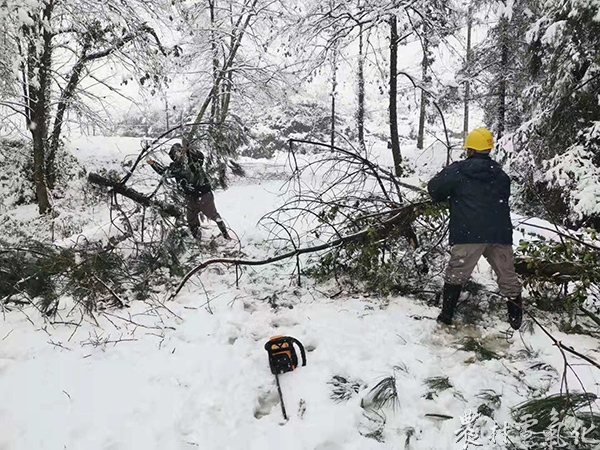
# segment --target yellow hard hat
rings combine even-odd
[[[488,129],[484,128],[477,128],[470,132],[467,137],[464,144],[463,149],[472,149],[478,151],[484,151],[491,150],[494,145],[494,140],[492,134]]]

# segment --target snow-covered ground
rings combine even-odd
[[[510,408],[546,389],[551,393],[560,391],[563,366],[561,354],[541,331],[506,336],[507,323],[500,321],[486,328],[465,327],[457,332],[442,330],[433,320],[439,311],[409,298],[329,297],[327,286],[319,286],[304,278],[302,287],[296,287],[293,261],[245,269],[238,289],[235,285],[235,270],[219,267],[206,270],[172,301],[151,303],[133,303],[129,308],[97,313],[97,324],[87,317],[70,316],[51,324],[32,310],[6,312],[0,322],[0,450],[15,450],[284,449],[330,450],[355,449],[460,449],[466,444],[455,435],[469,411],[475,411],[483,402],[480,395],[490,389],[500,396],[501,404],[494,417],[498,424],[511,423]],[[215,195],[218,209],[239,238],[248,257],[267,257],[273,250],[266,246],[267,231],[256,224],[261,217],[283,203],[282,180],[275,176],[286,161],[282,158],[269,161],[243,161],[251,177]],[[301,341],[307,349],[307,366],[281,376],[283,396],[290,420],[283,423],[274,376],[270,372],[264,345],[272,335],[290,335]],[[140,150],[138,139],[93,139],[72,142],[71,148],[88,170],[112,166]],[[398,402],[376,415],[361,407],[361,401],[380,380],[395,376]],[[421,171],[407,181],[417,185],[440,168],[445,157],[437,147],[428,153],[407,149],[405,155]],[[472,335],[503,357],[480,362],[472,352],[459,350],[461,337]],[[598,341],[585,337],[563,334],[553,329],[556,338],[586,354],[597,352]],[[359,384],[349,400],[339,402],[331,398],[334,375]],[[596,370],[580,364],[576,372],[588,391],[599,395]],[[426,379],[446,376],[452,387],[431,394]],[[108,234],[109,219],[99,211],[85,231],[102,230]],[[482,261],[474,276],[493,285],[488,266]],[[490,422],[478,440],[486,448],[506,448],[492,445]],[[581,390],[578,379],[567,373],[570,389]],[[208,225],[211,234],[218,234],[212,224]]]

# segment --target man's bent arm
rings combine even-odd
[[[154,161],[150,166],[152,167],[152,169],[160,175],[162,176],[167,171],[167,167],[158,162]]]
[[[458,181],[458,167],[454,163],[445,168],[429,181],[427,188],[432,199],[436,202],[441,202],[448,199]]]

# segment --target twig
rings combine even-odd
[[[122,307],[126,305],[126,304],[106,283],[97,276],[94,273],[93,277],[105,287],[109,292],[116,300],[118,303],[119,307]]]
[[[47,342],[48,343],[60,348],[70,351],[72,350],[64,346],[59,342],[57,343],[51,340]]]
[[[587,356],[575,350],[571,347],[567,346],[563,344],[554,337],[532,314],[523,308],[523,311],[532,319],[535,324],[539,326],[542,331],[552,340],[555,346],[568,352],[580,358],[599,369],[600,369],[600,364]]]

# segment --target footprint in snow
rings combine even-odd
[[[270,392],[265,392],[259,395],[258,400],[257,398],[258,404],[254,410],[254,416],[256,419],[260,419],[265,416],[270,414],[273,407],[279,403],[279,399],[278,395],[276,391],[272,391]]]

